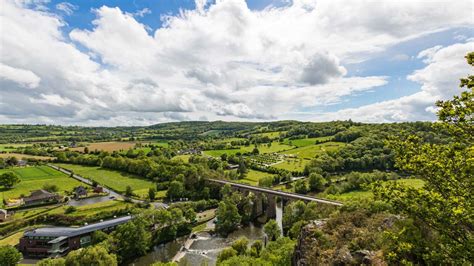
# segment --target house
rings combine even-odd
[[[7,210],[3,209],[0,209],[0,222],[3,222],[7,220],[8,219],[8,215]]]
[[[47,227],[30,230],[25,232],[23,236],[20,240],[18,249],[27,257],[55,257],[67,254],[69,251],[85,247],[91,244],[92,233],[100,230],[105,232],[109,232],[115,229],[119,225],[127,222],[131,220],[131,215],[101,222],[74,228],[75,227]]]
[[[103,192],[103,187],[99,186],[97,186],[93,188],[93,192],[96,193],[103,193],[104,191]]]
[[[87,189],[83,186],[79,186],[75,188],[74,193],[74,194],[76,198],[83,197],[87,196]]]
[[[229,170],[236,169],[240,168],[239,167],[239,165],[237,164],[229,164],[225,167]]]
[[[18,160],[17,165],[17,166],[22,167],[28,166],[27,165],[28,161],[24,160]]]
[[[44,190],[40,189],[42,190],[36,190],[31,192],[30,196],[26,197],[23,198],[24,205],[33,205],[46,203],[51,202],[57,202],[61,200],[61,196],[57,195],[58,194],[47,192],[49,191]]]

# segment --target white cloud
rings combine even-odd
[[[92,30],[74,29],[68,33],[62,33],[63,22],[56,16],[45,11],[37,11],[20,2],[1,0],[0,64],[10,67],[9,72],[1,73],[2,79],[10,81],[0,97],[0,122],[31,121],[40,122],[106,124],[130,123],[143,124],[170,120],[215,119],[237,120],[254,119],[277,119],[305,107],[319,107],[340,102],[346,96],[372,90],[387,83],[386,76],[347,76],[344,64],[368,59],[371,55],[399,42],[446,28],[472,25],[470,1],[460,1],[454,6],[448,1],[375,2],[371,1],[297,1],[285,7],[251,11],[243,0],[222,0],[212,4],[204,0],[196,0],[196,10],[185,10],[175,16],[168,16],[164,26],[151,33],[133,17],[149,14],[148,9],[130,15],[115,7],[102,7],[94,11],[97,17]],[[429,77],[426,73],[418,72],[409,78],[425,86]],[[422,90],[429,94],[435,89],[426,85]],[[455,76],[457,71],[445,71],[444,76]],[[427,53],[419,55],[427,60],[432,56]],[[435,55],[430,60],[437,60]]]
[[[17,68],[11,67],[2,63],[0,63],[0,79],[3,80],[7,80],[12,81],[26,87],[31,88],[36,88],[38,85],[41,79],[31,71],[19,68]]]
[[[55,5],[56,9],[61,11],[68,15],[72,15],[77,8],[78,8],[77,6],[72,4],[68,2],[62,2]]]
[[[370,122],[393,122],[397,121],[436,120],[436,101],[450,99],[453,95],[461,93],[462,89],[459,88],[459,78],[472,74],[472,70],[463,57],[474,48],[474,42],[462,44],[455,44],[444,48],[437,46],[427,49],[419,53],[419,58],[428,57],[427,66],[422,69],[416,71],[407,77],[410,80],[421,84],[421,91],[411,95],[392,100],[385,101],[356,108],[345,109],[316,118],[317,119],[352,119],[357,121]]]

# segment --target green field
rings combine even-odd
[[[286,159],[284,162],[273,165],[273,167],[290,171],[303,171],[305,167],[305,166],[308,161],[303,159]]]
[[[22,194],[26,196],[29,195],[32,190],[42,189],[45,184],[53,184],[57,186],[59,190],[58,193],[62,194],[66,191],[72,191],[74,187],[81,185],[82,183],[70,177],[47,166],[39,166],[35,167],[13,168],[0,170],[0,174],[11,171],[17,174],[20,178],[21,182],[11,189],[6,190],[2,188],[0,196],[2,200],[2,206],[3,204],[3,199],[10,199],[19,198]]]
[[[135,194],[142,198],[146,198],[148,193],[148,188],[154,188],[155,184],[152,182],[138,177],[133,175],[111,170],[100,168],[102,167],[88,166],[77,165],[69,164],[55,164],[58,166],[66,169],[71,170],[76,174],[88,178],[108,187],[121,193],[125,192],[127,186],[130,186]]]
[[[3,151],[7,152],[11,152],[16,150],[17,148],[31,146],[31,144],[0,144],[0,152],[4,152]]]
[[[279,138],[281,134],[283,134],[287,132],[288,131],[276,131],[274,132],[270,132],[258,133],[252,134],[253,136],[264,137],[265,137],[265,136],[273,139],[275,138]]]
[[[133,206],[133,203],[127,203],[123,201],[119,200],[111,200],[109,201],[101,202],[78,207],[77,206],[75,211],[66,215],[71,216],[85,216],[89,217],[93,215],[101,213],[105,211],[113,211]],[[48,214],[64,214],[66,210],[69,206],[63,206],[52,210]]]
[[[254,148],[254,145],[250,145],[248,146],[241,146],[240,149],[215,150],[210,150],[204,151],[204,154],[215,157],[217,157],[225,153],[228,155],[234,155],[238,153],[243,153],[252,152]],[[294,146],[279,143],[279,142],[274,141],[269,148],[267,144],[262,144],[258,145],[258,147],[260,154],[265,153],[272,153],[279,152],[292,149]]]
[[[323,151],[334,151],[339,149],[346,144],[338,142],[327,142],[322,144],[305,146],[290,150],[282,152],[280,153],[287,154],[291,154],[297,156],[298,158],[305,159],[313,159],[316,155],[317,154]]]
[[[265,172],[249,169],[247,173],[245,178],[240,180],[240,181],[244,181],[244,182],[254,186],[258,185],[258,182],[261,178],[269,176],[273,176],[274,175]]]
[[[285,139],[283,143],[289,145],[295,146],[298,147],[303,147],[311,145],[313,145],[317,142],[315,141],[327,141],[333,138],[332,136],[329,136],[325,137],[312,138],[296,139],[293,140]]]
[[[358,190],[356,191],[352,191],[345,193],[344,193],[337,195],[327,195],[326,198],[341,201],[351,201],[365,199],[372,199],[374,194],[370,191],[364,190]],[[420,179],[398,179],[400,180],[396,180],[396,182],[407,186],[415,188],[419,188],[423,186],[424,185],[424,181]],[[391,181],[386,181],[389,182]]]

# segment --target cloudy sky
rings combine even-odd
[[[447,98],[459,93],[459,78],[473,72],[462,57],[469,51],[474,51],[474,0],[419,1],[331,0],[216,0],[154,0],[88,1],[0,0],[0,123],[32,123],[94,125],[144,125],[172,121],[196,120],[260,121],[291,119],[307,121],[352,120],[366,122],[385,122],[435,120],[434,101]]]

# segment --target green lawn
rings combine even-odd
[[[179,160],[177,159],[179,159],[187,163],[189,162],[189,158],[193,155],[186,154],[182,154],[184,155],[177,155],[172,158],[173,159]]]
[[[54,170],[47,166],[39,166],[35,167],[0,169],[0,174],[11,171],[17,174],[20,178],[21,182],[11,189],[5,190],[4,188],[0,189],[0,196],[2,200],[1,204],[3,205],[3,199],[10,199],[19,198],[22,194],[26,196],[29,195],[32,190],[42,189],[45,184],[53,184],[59,187],[58,193],[65,194],[65,191],[72,191],[74,187],[81,185],[79,181],[75,180],[60,172]]]
[[[305,146],[286,151],[280,153],[287,154],[291,154],[297,156],[298,158],[305,159],[313,159],[316,155],[317,154],[322,152],[323,151],[334,151],[339,149],[346,144],[338,142],[327,142],[322,144]]]
[[[258,133],[252,134],[253,136],[264,137],[266,136],[273,139],[275,138],[279,138],[280,135],[285,133],[288,131],[276,131],[274,132],[270,132]]]
[[[130,186],[135,194],[142,198],[146,198],[148,194],[148,189],[156,186],[153,182],[133,175],[112,170],[104,169],[100,167],[91,166],[87,166],[68,164],[55,164],[58,166],[72,171],[77,174],[95,181],[112,189],[122,193],[125,192],[127,186]]]
[[[240,181],[247,181],[244,183],[247,183],[254,186],[258,185],[258,182],[261,178],[269,176],[273,176],[274,175],[265,172],[249,169],[245,178]]]
[[[276,168],[283,169],[290,171],[303,171],[305,167],[305,166],[308,161],[303,159],[285,159],[285,161],[284,162],[273,165],[272,166]]]
[[[373,198],[373,194],[371,191],[361,190],[356,190],[358,191],[353,191],[336,195],[327,195],[326,198],[341,201],[351,201],[363,199],[369,199]],[[400,179],[395,182],[400,183],[410,187],[419,188],[423,186],[424,185],[424,181],[420,179]],[[385,181],[388,182],[392,182],[390,181]]]
[[[258,145],[258,147],[260,154],[268,153],[272,153],[279,152],[292,149],[295,147],[293,146],[292,146],[280,143],[276,141],[273,141],[270,147],[266,144],[262,144]],[[241,146],[240,149],[215,150],[212,150],[204,151],[204,154],[215,157],[219,157],[220,155],[225,153],[228,155],[234,155],[237,153],[244,153],[253,151],[254,147],[254,145],[251,145],[247,146]]]
[[[333,138],[332,136],[328,136],[324,137],[313,138],[295,139],[293,140],[285,139],[283,143],[289,145],[295,146],[298,147],[303,147],[311,145],[313,145],[317,142],[315,141],[325,141],[329,140]]]
[[[77,207],[75,211],[66,215],[71,216],[90,216],[106,211],[112,211],[122,209],[124,209],[133,205],[132,203],[128,203],[120,200],[112,200],[88,205]],[[53,210],[47,213],[52,214],[64,214],[66,209],[70,206],[63,206]]]

